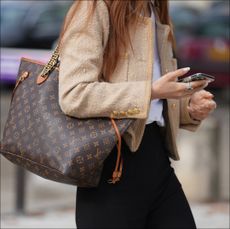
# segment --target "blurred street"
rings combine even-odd
[[[74,208],[58,208],[55,210],[49,211],[45,211],[39,214],[34,213],[29,213],[25,216],[13,215],[4,215],[3,213],[2,219],[1,228],[64,228],[75,228],[74,215]],[[203,204],[199,203],[192,203],[191,205],[193,214],[195,219],[198,229],[211,228],[220,229],[229,228],[229,209],[227,203],[209,203]]]

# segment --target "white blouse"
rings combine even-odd
[[[154,121],[156,121],[159,126],[164,126],[165,124],[162,112],[163,112],[163,101],[159,99],[155,99],[151,101],[149,114],[147,119],[146,124],[149,124],[153,122]],[[151,17],[153,21],[154,29],[153,27],[154,31],[153,34],[155,35],[153,41],[154,39],[154,60],[153,69],[152,82],[160,78],[161,77],[160,62],[158,50],[157,41],[156,28],[156,24],[154,11],[152,8],[151,13]]]

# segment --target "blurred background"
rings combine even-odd
[[[173,21],[177,45],[177,49],[175,54],[178,59],[179,67],[190,66],[193,73],[202,72],[216,76],[216,80],[208,86],[208,90],[214,94],[218,107],[202,125],[195,134],[181,129],[178,139],[181,160],[177,162],[172,162],[176,172],[182,184],[192,209],[198,228],[229,228],[229,104],[230,98],[229,94],[230,78],[229,48],[230,44],[229,29],[229,0],[206,1],[180,1],[170,0],[170,13]],[[0,78],[1,96],[1,138],[9,107],[10,98],[15,82],[20,59],[22,56],[47,62],[57,40],[64,17],[72,1],[41,1],[37,0],[31,1],[17,1],[1,0],[1,34]],[[74,213],[76,187],[51,182],[16,167],[1,156],[1,228],[75,228]]]

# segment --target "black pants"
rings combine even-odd
[[[122,138],[122,153],[124,161],[124,166],[121,180],[115,184],[108,184],[107,181],[110,178],[115,165],[117,148],[115,147],[108,158],[106,159],[100,183],[97,188],[78,188],[77,192],[76,207],[76,222],[78,229],[91,229],[98,228],[103,229],[117,228],[115,229],[152,228],[173,228],[177,229],[181,228],[185,229],[196,228],[193,216],[189,205],[181,185],[176,176],[173,169],[170,165],[170,161],[163,143],[163,138],[161,134],[160,129],[154,122],[146,126],[144,136],[138,151],[134,153],[130,152],[128,147]]]

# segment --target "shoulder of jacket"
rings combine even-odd
[[[108,7],[104,0],[96,0],[96,11],[99,11],[101,16],[104,14],[109,14],[108,9]],[[89,1],[83,1],[79,4],[81,4],[83,9],[84,9],[88,8],[88,4],[90,4]],[[75,2],[74,4],[76,4]]]
[[[94,13],[98,21],[99,22],[103,22],[104,26],[107,24],[109,24],[109,12],[108,7],[104,0],[96,0],[95,13]],[[83,16],[87,15],[86,12],[89,8],[88,9],[89,5],[88,5],[90,1],[82,1],[81,4],[81,9],[80,11],[82,12]],[[80,16],[80,13],[79,14]]]
[[[96,8],[96,12],[98,20],[101,24],[103,28],[106,32],[107,33],[109,32],[110,20],[109,12],[108,7],[104,0],[97,0]]]
[[[103,17],[103,19],[109,19],[109,12],[108,7],[104,0],[97,0],[97,2],[96,7],[100,17]]]
[[[106,16],[109,15],[108,7],[104,0],[96,0],[96,12],[97,10],[100,14],[99,15],[100,17],[104,17],[106,13]],[[82,13],[84,14],[88,14],[85,12],[87,12],[89,8],[89,4],[91,4],[90,1],[84,1],[80,2],[80,8],[78,10],[78,15]],[[70,8],[69,11],[70,12],[75,9],[75,5],[79,3],[78,1],[75,1]]]
[[[97,0],[97,6],[102,8],[107,11],[108,11],[108,7],[105,1],[106,0]]]

